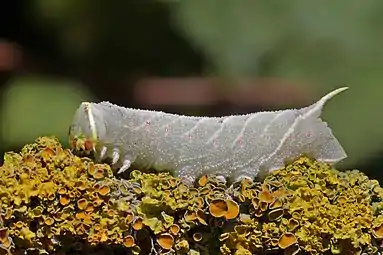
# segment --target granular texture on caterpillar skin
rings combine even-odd
[[[83,102],[75,112],[69,133],[71,144],[76,145],[79,140],[85,139],[91,141],[84,145],[89,150],[93,150],[97,156],[95,160],[100,162],[106,157],[112,158],[112,167],[122,173],[133,165],[140,168],[151,168],[160,171],[166,170],[171,172],[174,176],[187,178],[190,183],[195,182],[197,176],[208,174],[218,175],[233,182],[240,181],[245,178],[254,179],[262,172],[269,173],[283,167],[285,159],[295,159],[304,153],[310,155],[323,162],[334,164],[347,157],[346,153],[332,132],[331,128],[321,118],[323,108],[329,100],[348,88],[339,88],[329,93],[311,105],[298,109],[290,109],[210,118],[178,115],[163,112],[126,108],[107,102],[95,103]]]
[[[52,137],[39,137],[34,144],[25,145],[20,153],[9,152],[4,155],[4,163],[0,168],[0,254],[221,254],[381,254],[383,234],[383,190],[376,180],[372,180],[357,170],[340,172],[329,165],[309,158],[303,157],[272,173],[262,182],[245,179],[229,187],[214,175],[202,175],[191,187],[184,184],[181,179],[166,173],[146,173],[138,170],[132,171],[126,180],[117,178],[109,165],[95,163],[89,158],[75,155],[68,149],[62,147],[58,140]]]

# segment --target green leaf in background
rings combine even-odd
[[[2,129],[1,140],[4,148],[9,148],[18,147],[23,144],[34,141],[38,136],[49,135],[54,135],[67,145],[67,137],[68,129],[75,111],[81,102],[92,100],[92,96],[86,88],[73,81],[41,76],[28,76],[12,79],[2,92],[1,107],[1,121]]]

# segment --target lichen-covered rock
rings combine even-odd
[[[129,181],[115,179],[109,166],[104,164],[94,164],[91,160],[74,156],[70,150],[62,148],[58,141],[53,138],[44,137],[38,139],[34,144],[26,145],[19,154],[13,153],[7,153],[4,157],[4,164],[0,168],[1,228],[0,241],[1,249],[13,253],[38,249],[40,253],[50,253],[54,251],[78,250],[82,249],[84,241],[90,246],[100,244],[124,244],[130,233],[129,224],[124,223],[132,215],[139,203],[139,197],[136,190],[139,184]],[[132,248],[137,249],[133,244]]]
[[[24,146],[20,153],[9,152],[4,155],[4,163],[0,168],[0,254],[197,254],[303,254],[375,254],[380,253],[383,236],[383,190],[377,181],[369,179],[359,171],[340,172],[325,164],[303,157],[270,175],[262,182],[244,180],[229,187],[215,176],[201,176],[192,188],[183,184],[181,180],[166,173],[147,173],[136,170],[131,172],[127,180],[117,178],[107,164],[96,164],[89,158],[75,155],[68,149],[63,148],[56,138],[40,137],[35,143]]]
[[[234,191],[234,199],[240,201],[245,213],[231,232],[223,234],[225,240],[221,248],[222,253],[231,254],[238,251],[238,247],[244,248],[251,253],[280,250],[285,250],[285,254],[294,254],[299,252],[313,254],[377,254],[380,248],[382,236],[378,236],[381,229],[383,191],[376,180],[369,180],[363,173],[356,171],[340,172],[326,165],[307,158],[301,158],[293,163],[267,177],[263,183],[251,183],[243,182]]]

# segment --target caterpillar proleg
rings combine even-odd
[[[332,164],[336,163],[347,157],[346,153],[325,122],[320,117],[323,107],[328,100],[348,88],[344,87],[330,92],[315,103],[304,108],[262,112],[248,114],[219,117],[199,117],[178,115],[157,111],[142,110],[121,107],[108,102],[94,103],[85,102],[80,105],[75,114],[70,130],[70,139],[72,140],[81,135],[93,141],[92,145],[98,160],[108,157],[112,158],[112,164],[120,173],[125,171],[133,164],[142,168],[153,168],[159,171],[166,170],[179,177],[187,178],[191,181],[204,174],[216,174],[232,181],[239,181],[245,178],[255,179],[261,170],[268,172],[281,168],[287,159],[293,159],[305,154],[311,155],[318,160]]]

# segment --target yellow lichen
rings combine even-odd
[[[229,188],[221,179],[213,175],[200,176],[193,187],[186,186],[180,178],[176,178],[165,172],[151,173],[135,170],[125,179],[115,176],[110,165],[92,162],[91,141],[77,139],[75,146],[88,151],[85,158],[61,146],[56,138],[42,137],[23,147],[20,153],[9,152],[4,155],[4,163],[0,168],[0,253],[21,254],[37,249],[40,254],[69,254],[69,250],[90,254],[101,253],[102,246],[118,247],[128,254],[219,254],[254,254],[273,253],[290,255],[301,254],[375,254],[381,251],[383,235],[383,190],[377,181],[369,179],[359,171],[339,172],[330,166],[306,157],[300,158],[283,168],[273,172],[261,182],[245,179]]]
[[[340,172],[327,165],[308,158],[302,157],[284,168],[274,172],[261,183],[244,181],[233,192],[234,198],[242,203],[250,205],[248,217],[241,216],[240,221],[254,231],[261,229],[258,237],[250,235],[250,239],[254,242],[241,241],[240,236],[248,236],[242,232],[238,232],[239,228],[222,239],[224,250],[235,253],[239,248],[251,251],[272,251],[276,249],[284,249],[286,254],[295,254],[301,252],[321,254],[329,251],[337,253],[343,251],[355,254],[362,251],[367,254],[374,254],[379,247],[374,246],[383,235],[383,231],[380,227],[383,222],[382,191],[377,182],[369,179],[364,175],[357,171]]]
[[[123,236],[128,234],[130,226],[120,226],[117,217],[125,217],[125,211],[114,211],[111,215],[103,212],[114,209],[122,200],[117,196],[103,192],[104,198],[102,199],[95,195],[93,187],[97,184],[97,179],[90,174],[89,167],[104,172],[103,177],[111,181],[114,186],[124,184],[133,195],[132,188],[135,184],[126,181],[109,178],[110,166],[102,164],[95,164],[89,159],[75,156],[67,149],[62,148],[60,143],[54,138],[44,137],[36,140],[37,143],[26,145],[19,154],[13,153],[6,153],[4,163],[0,168],[1,177],[0,186],[1,207],[3,212],[2,217],[9,228],[0,231],[0,245],[5,251],[20,252],[38,249],[41,254],[60,249],[65,249],[75,243],[64,241],[73,238],[81,237],[89,241],[91,246],[100,244],[100,242],[122,245],[124,240]],[[124,198],[122,202],[131,204],[133,210],[137,203],[134,197],[129,200]],[[117,234],[107,234],[109,230],[113,230]],[[63,240],[59,240],[62,235],[67,236]],[[107,232],[101,233],[104,228]],[[15,246],[12,244],[15,239]]]

